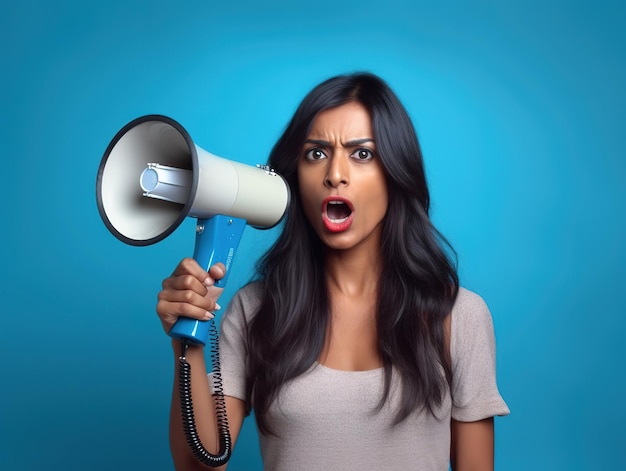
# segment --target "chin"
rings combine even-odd
[[[322,243],[329,249],[334,250],[349,250],[354,248],[358,246],[361,241],[356,240],[348,234],[342,233],[335,233],[331,234],[325,233],[321,238]]]

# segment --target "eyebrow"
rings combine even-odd
[[[370,138],[364,138],[360,139],[355,139],[341,144],[345,147],[354,147],[368,142],[375,143],[374,139]],[[314,139],[306,139],[305,142],[306,143],[317,145],[324,147],[331,147],[331,143],[327,141]]]

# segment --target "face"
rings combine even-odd
[[[367,244],[378,250],[383,219],[388,205],[387,185],[381,162],[377,154],[369,113],[360,103],[352,102],[323,111],[316,117],[303,147],[298,166],[298,178],[301,198],[305,214],[322,241],[330,248],[344,250]]]

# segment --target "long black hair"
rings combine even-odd
[[[445,345],[444,320],[453,307],[459,284],[451,248],[429,220],[429,196],[421,150],[411,119],[395,94],[383,80],[371,73],[356,73],[328,79],[313,89],[304,99],[270,154],[269,165],[284,177],[292,189],[291,202],[282,232],[275,243],[259,262],[256,268],[263,287],[260,307],[248,330],[247,405],[254,408],[257,423],[262,433],[272,433],[267,420],[268,407],[277,396],[283,384],[308,370],[321,354],[330,320],[330,309],[324,269],[324,247],[304,215],[300,200],[297,168],[311,124],[321,111],[354,101],[364,106],[370,114],[378,154],[385,172],[389,196],[388,209],[383,222],[381,251],[383,264],[379,285],[376,317],[378,350],[385,370],[385,385],[380,404],[381,408],[388,397],[393,369],[400,376],[402,389],[400,406],[396,414],[396,423],[402,422],[412,411],[425,406],[432,412],[443,400],[451,379],[450,359]]]

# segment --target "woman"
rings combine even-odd
[[[454,470],[493,470],[493,416],[509,414],[496,386],[493,326],[489,311],[480,297],[459,287],[456,271],[445,250],[445,242],[429,221],[429,196],[419,144],[411,120],[396,96],[379,77],[365,73],[334,77],[315,87],[304,99],[270,155],[269,164],[288,181],[293,195],[281,236],[258,264],[259,279],[238,291],[222,321],[220,345],[224,390],[232,441],[236,441],[244,416],[253,408],[258,426],[264,466],[269,470],[343,469],[446,470],[451,462]],[[202,319],[212,318],[220,291],[212,283],[224,275],[223,266],[212,267],[208,275],[192,259],[184,259],[164,283],[156,309],[167,332],[179,315]],[[215,413],[206,376],[194,374],[192,388],[199,430],[205,444],[216,443]],[[203,469],[191,455],[182,433],[176,386],[172,402],[171,445],[175,463],[179,469]],[[194,372],[206,371],[202,349],[195,347],[186,354]],[[175,356],[180,355],[180,346],[174,341]]]

